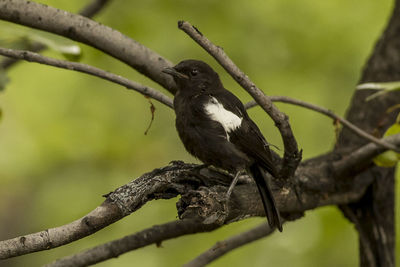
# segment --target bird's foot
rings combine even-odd
[[[216,167],[212,165],[209,165],[208,168],[209,168],[216,172],[222,174],[220,175],[228,176],[232,178],[234,177],[231,173],[226,170]]]

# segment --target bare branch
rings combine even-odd
[[[400,148],[397,147],[389,143],[383,141],[371,135],[358,127],[347,120],[337,115],[332,111],[319,106],[296,99],[285,96],[271,96],[270,99],[274,102],[281,102],[295,105],[303,107],[318,112],[334,119],[342,123],[346,127],[361,137],[367,140],[375,143],[387,149],[396,151],[400,153]],[[252,108],[258,104],[254,101],[251,101],[245,104],[246,109]]]
[[[200,184],[200,181],[196,182],[195,178],[192,179],[191,170],[195,165],[174,162],[172,164],[145,174],[140,177],[108,194],[107,199],[98,207],[82,218],[68,224],[58,227],[45,230],[40,232],[22,236],[7,240],[0,241],[0,259],[4,259],[50,249],[67,244],[96,232],[112,223],[117,221],[135,211],[154,198],[159,198],[168,199],[174,197],[180,193],[188,192],[194,184]]]
[[[363,146],[346,156],[341,160],[333,163],[334,169],[337,175],[341,176],[348,172],[357,173],[361,169],[365,168],[365,165],[370,163],[371,159],[384,152],[386,149],[379,145],[375,143],[370,143]],[[399,146],[400,144],[400,134],[395,134],[397,135],[390,136],[383,139],[386,142]]]
[[[62,258],[45,266],[48,267],[80,267],[92,265],[112,258],[115,258],[127,252],[153,244],[159,245],[163,241],[185,235],[204,232],[209,232],[219,227],[219,225],[213,224],[204,224],[197,222],[194,220],[179,220],[159,225],[157,225],[139,232],[92,248],[81,252],[74,255]]]
[[[273,233],[275,230],[270,228],[267,223],[264,223],[248,231],[241,233],[223,241],[217,242],[214,246],[183,266],[186,267],[197,267],[204,266],[208,264],[229,252],[237,248],[255,241],[267,236]]]
[[[245,89],[266,112],[272,119],[279,130],[282,137],[285,149],[280,177],[284,178],[288,178],[292,177],[301,159],[301,151],[298,151],[297,143],[290,126],[287,115],[278,110],[269,97],[266,96],[235,64],[227,55],[222,48],[215,45],[208,39],[196,28],[189,23],[184,21],[178,21],[178,27],[186,33],[203,48],[218,61],[221,65],[233,78],[237,82]]]
[[[110,2],[110,0],[93,0],[93,1],[83,8],[79,13],[81,15],[90,18],[94,16],[104,8],[106,4]],[[11,58],[6,58],[0,62],[0,69],[6,69],[13,66],[18,60],[19,59]],[[35,42],[29,46],[31,47],[27,50],[34,52],[40,52],[47,48],[44,44]]]
[[[122,218],[122,214],[119,208],[115,204],[108,201],[105,202],[85,216],[69,224],[35,233],[18,237],[0,242],[0,259],[5,259],[30,253],[54,248],[74,241],[89,235],[97,231]]]
[[[29,51],[0,48],[0,55],[28,61],[52,66],[69,70],[72,70],[84,73],[104,79],[118,84],[126,87],[126,88],[134,90],[144,95],[152,98],[169,107],[173,108],[173,104],[171,98],[156,90],[152,88],[127,79],[118,75],[114,74],[86,64],[51,58]]]
[[[110,224],[136,211],[149,201],[155,199],[169,199],[180,194],[181,198],[177,203],[179,218],[184,219],[195,219],[203,223],[223,225],[253,216],[265,216],[256,187],[250,178],[241,182],[236,186],[228,203],[226,203],[225,195],[230,183],[231,177],[227,177],[220,173],[208,168],[180,162],[173,162],[172,164],[145,174],[111,193],[107,196],[107,200],[100,206],[83,218],[69,224],[37,233],[23,236],[0,242],[0,259],[12,257],[63,245],[93,233]],[[280,181],[273,181],[272,189],[279,210],[284,214],[297,214],[320,206],[336,204],[340,205],[356,201],[360,198],[373,180],[358,176],[350,177],[345,175],[350,171],[354,173],[363,171],[362,167],[370,164],[372,158],[385,150],[373,142],[364,146],[347,156],[343,156],[338,161],[338,154],[328,154],[303,162],[296,171],[296,175],[289,183],[282,185]],[[400,134],[383,139],[396,145],[400,144]],[[347,177],[339,180],[338,177]]]
[[[6,58],[4,58],[0,63],[0,70],[5,70],[13,66],[19,61],[19,59],[8,57]],[[29,48],[29,51],[40,52],[47,48],[46,47],[44,44],[43,44],[35,42],[36,43],[31,44]]]
[[[88,45],[98,49],[116,58],[132,67],[169,90],[173,94],[175,91],[175,84],[172,78],[168,75],[161,72],[165,67],[172,67],[172,63],[155,52],[132,39],[111,28],[96,22],[88,18],[57,9],[52,7],[26,0],[15,0],[11,1],[0,1],[0,19],[57,34]]]

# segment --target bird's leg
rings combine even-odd
[[[237,184],[239,178],[243,171],[244,170],[239,170],[235,175],[233,180],[232,181],[226,194],[226,197],[227,201],[228,201],[236,184]]]
[[[226,170],[225,170],[221,168],[216,167],[212,165],[208,165],[209,167],[209,168],[218,173],[225,176],[232,177],[230,178],[234,177],[231,173]]]

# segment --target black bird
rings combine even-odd
[[[174,107],[176,115],[176,129],[187,151],[205,163],[227,170],[235,174],[235,182],[243,171],[247,171],[254,179],[258,188],[270,227],[276,227],[282,232],[282,222],[270,188],[270,178],[266,175],[265,171],[269,172],[272,176],[277,177],[277,173],[271,155],[269,145],[255,123],[251,120],[242,103],[235,95],[225,89],[217,73],[206,63],[196,60],[184,60],[174,67],[164,69],[163,72],[172,76],[177,84],[177,91],[174,98]],[[234,181],[227,194],[233,189]]]

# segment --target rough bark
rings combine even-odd
[[[395,173],[394,169],[373,167],[361,175],[364,179],[372,179],[373,183],[369,187],[364,196],[358,201],[341,207],[342,211],[354,224],[359,234],[360,252],[360,266],[366,267],[385,266],[395,266],[395,221],[394,210],[395,196],[394,191]],[[374,50],[363,71],[360,82],[383,82],[400,80],[400,19],[398,15],[400,11],[400,1],[397,0],[392,16],[385,31],[376,45]],[[381,136],[384,132],[395,120],[395,112],[387,113],[388,108],[400,103],[400,93],[392,93],[366,102],[365,98],[375,90],[361,90],[355,92],[347,114],[348,120],[376,136]],[[345,128],[340,135],[337,150],[350,150],[365,143],[365,140],[359,138]]]

